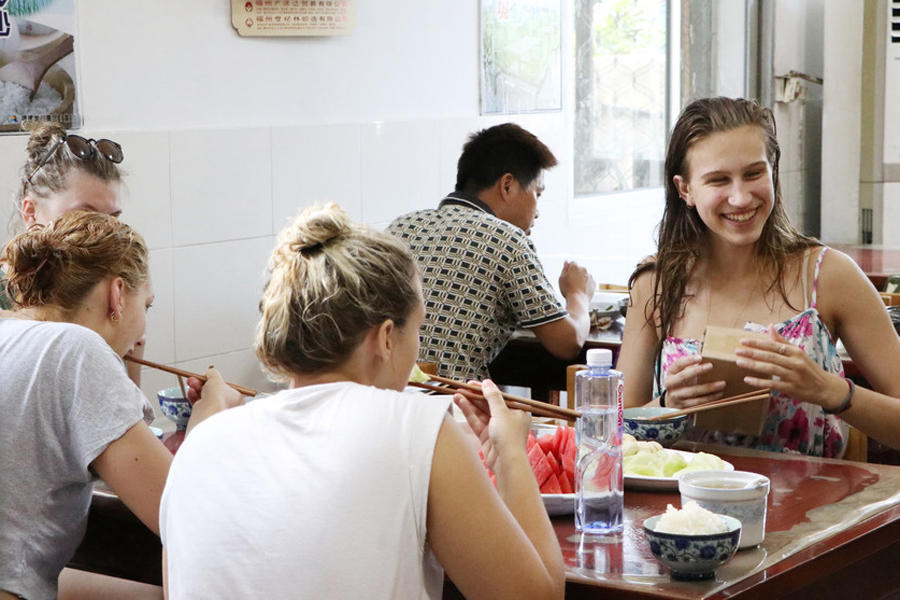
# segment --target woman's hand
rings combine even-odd
[[[530,427],[530,415],[523,411],[508,409],[496,385],[488,379],[480,383],[484,395],[487,400],[487,407],[484,402],[472,401],[459,394],[454,395],[454,400],[464,414],[469,425],[479,440],[484,460],[489,469],[499,477],[498,468],[502,471],[503,457],[508,456],[510,452],[525,452],[525,445]],[[469,383],[478,384],[477,380]]]
[[[736,362],[738,367],[771,376],[769,378],[746,376],[743,380],[750,385],[760,388],[771,388],[801,401],[820,405],[824,408],[835,409],[842,403],[848,392],[848,385],[841,376],[827,372],[809,358],[803,349],[793,345],[776,331],[773,325],[769,325],[769,340],[741,339],[741,346],[734,351],[738,358]]]
[[[207,378],[205,383],[194,377],[187,378],[188,390],[188,398],[192,405],[192,412],[186,434],[198,423],[218,412],[244,403],[242,395],[227,384],[220,373],[214,367],[210,367],[205,374]]]
[[[717,381],[706,383],[697,383],[698,376],[711,370],[714,366],[708,362],[704,362],[700,354],[692,354],[678,359],[672,363],[667,372],[665,379],[665,406],[676,408],[685,408],[719,399],[726,385],[725,381]]]

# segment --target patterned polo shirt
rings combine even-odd
[[[398,217],[386,231],[405,240],[416,258],[422,273],[426,316],[421,333],[420,360],[437,362],[438,374],[463,380],[488,377],[488,365],[504,347],[518,326],[530,328],[563,318],[567,315],[545,274],[532,241],[521,229],[495,216],[488,205],[468,193],[454,192],[443,199],[438,208],[419,211]]]

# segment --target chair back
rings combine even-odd
[[[588,368],[586,364],[573,364],[567,366],[566,373],[566,383],[567,403],[567,407],[575,411],[575,375],[578,371],[585,370]]]
[[[868,438],[866,434],[854,427],[850,426],[847,441],[847,447],[843,458],[846,460],[860,462],[867,462],[868,454]]]

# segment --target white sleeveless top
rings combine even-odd
[[[437,435],[450,403],[449,398],[382,390],[345,381],[294,389],[216,415],[196,427],[176,455],[162,499],[160,528],[166,551],[170,600],[285,599],[432,599],[442,597],[443,572],[426,541],[426,514],[432,457]]]

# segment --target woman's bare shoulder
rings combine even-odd
[[[871,284],[868,278],[854,259],[842,251],[829,247],[823,257],[819,272],[819,286],[850,286],[851,290],[855,286],[871,287]]]

